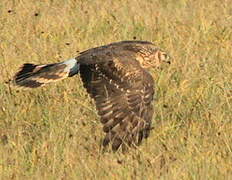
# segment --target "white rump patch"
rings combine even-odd
[[[63,62],[61,62],[61,64],[65,64],[66,66],[64,70],[64,72],[66,72],[70,74],[75,74],[79,71],[80,65],[75,58],[73,58],[68,60],[67,60]]]

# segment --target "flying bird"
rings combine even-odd
[[[131,146],[135,147],[141,144],[142,140],[148,137],[151,129],[151,123],[154,110],[153,111],[154,81],[147,69],[159,67],[163,63],[170,63],[168,54],[150,42],[146,41],[121,41],[83,51],[75,58],[57,63],[38,65],[27,63],[22,66],[12,79],[15,86],[26,88],[35,88],[40,87],[48,83],[56,81],[79,74],[87,91],[94,100],[105,134],[103,141],[103,148],[111,144],[113,151],[117,151],[121,146],[123,150]]]

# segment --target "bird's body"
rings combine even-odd
[[[69,77],[79,73],[85,87],[90,95],[95,101],[97,109],[103,124],[103,130],[106,134],[103,142],[103,146],[107,146],[111,141],[113,150],[117,150],[121,145],[123,149],[128,146],[135,146],[140,144],[143,138],[147,138],[150,131],[153,112],[153,106],[152,102],[154,93],[154,82],[152,76],[148,73],[147,68],[156,67],[165,60],[167,62],[168,55],[153,44],[145,41],[124,41],[90,49],[81,53],[78,57],[59,63],[44,65],[24,64],[21,69],[14,77],[15,85],[22,87],[33,88],[41,86],[47,83],[55,81]]]

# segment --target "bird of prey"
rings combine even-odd
[[[112,150],[116,152],[119,148],[126,149],[131,146],[135,147],[139,145],[143,139],[148,137],[151,129],[151,124],[153,113],[154,80],[147,70],[150,68],[157,68],[161,63],[165,62],[170,64],[169,57],[165,52],[150,42],[146,41],[121,41],[83,51],[75,58],[67,60],[62,62],[50,64],[38,65],[27,63],[23,65],[13,78],[14,85],[26,88],[36,88],[44,85],[48,83],[56,81],[79,74],[87,91],[90,95],[90,97],[94,99],[101,123],[103,124],[103,130],[106,134],[103,140],[103,148],[111,143]]]

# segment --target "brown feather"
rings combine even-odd
[[[103,130],[106,134],[103,143],[104,148],[111,143],[113,151],[117,151],[121,146],[124,151],[127,147],[139,145],[143,139],[148,137],[150,131],[153,112],[153,108],[152,103],[154,92],[153,88],[154,84],[152,76],[147,72],[147,68],[155,67],[168,58],[167,54],[155,46],[153,43],[145,41],[123,41],[103,46],[90,49],[81,53],[78,57],[59,63],[43,65],[24,64],[14,77],[15,85],[22,87],[36,88],[48,83],[57,81],[74,75],[79,72],[84,86],[89,94],[95,101],[97,110],[103,125]]]
[[[98,48],[87,51],[81,54],[79,61],[83,63],[80,69],[80,74],[85,86],[87,90],[95,100],[97,108],[103,124],[103,131],[107,133],[103,141],[103,146],[107,146],[112,141],[112,149],[117,150],[122,144],[126,144],[126,146],[130,146],[132,144],[140,144],[145,135],[144,131],[148,130],[144,128],[147,120],[149,125],[153,116],[146,117],[147,113],[147,109],[150,105],[152,101],[154,92],[153,91],[153,79],[139,64],[135,59],[135,55],[141,47],[128,47],[132,44],[128,43],[125,48],[119,49],[113,44],[111,48],[107,47]],[[153,108],[148,110],[153,114]],[[133,53],[127,55],[128,51]]]

